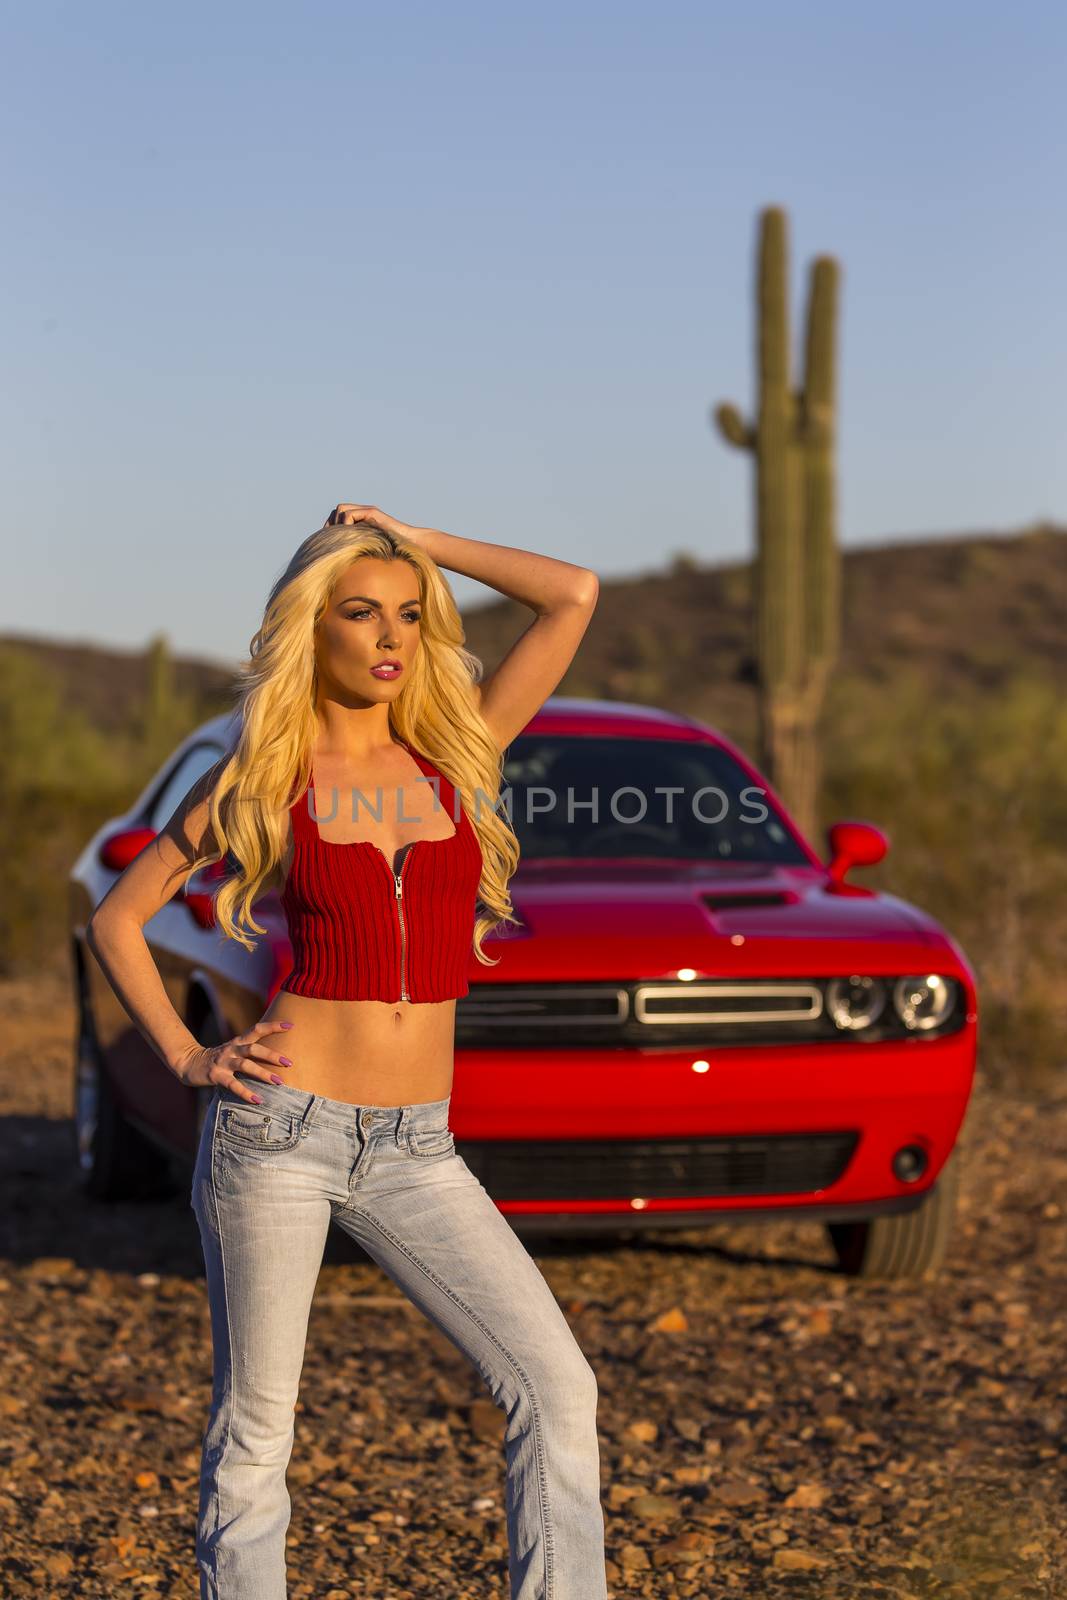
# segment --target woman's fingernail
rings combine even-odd
[[[281,1085],[283,1081],[279,1076],[271,1074],[271,1081],[277,1085]]]
[[[295,1024],[290,1021],[283,1021],[278,1025],[282,1028],[291,1028]]]
[[[262,1103],[262,1100],[260,1096],[253,1094],[250,1099],[256,1103]]]
[[[291,1060],[283,1056],[279,1056],[280,1063],[287,1066],[291,1066],[293,1064]]]

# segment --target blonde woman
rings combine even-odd
[[[484,935],[514,917],[506,883],[518,864],[519,845],[500,805],[503,752],[557,686],[575,654],[598,601],[596,574],[562,560],[401,523],[371,505],[342,504],[301,545],[273,588],[246,667],[235,748],[191,790],[159,837],[126,869],[92,917],[89,941],[134,1023],[183,1084],[215,1086],[197,1157],[191,1197],[204,1248],[214,1354],[213,1399],[203,1444],[196,1550],[202,1600],[285,1600],[285,1538],[291,1507],[286,1481],[310,1307],[331,1220],[347,1231],[476,1367],[504,1415],[511,1600],[604,1600],[606,1593],[594,1374],[533,1258],[455,1149],[449,1125],[456,999],[466,992],[470,955],[488,966]],[[215,895],[217,929],[251,949],[263,931],[250,907],[269,884],[281,882],[295,965],[260,1021],[241,1037],[201,1047],[171,1005],[140,930],[193,872],[225,856],[232,870]],[[537,617],[484,682],[441,567],[472,577],[531,608]]]

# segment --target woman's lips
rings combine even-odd
[[[383,664],[370,669],[373,675],[384,680],[399,677],[403,670],[402,666],[398,664],[387,666]]]

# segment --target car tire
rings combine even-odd
[[[205,997],[196,1008],[190,1022],[190,1027],[199,1045],[211,1048],[224,1042],[231,1036],[220,1026],[217,1016]],[[198,1147],[202,1137],[204,1123],[216,1092],[214,1086],[197,1085],[194,1090],[196,1098],[196,1142]]]
[[[149,1198],[159,1194],[162,1179],[160,1154],[123,1115],[84,1001],[81,995],[76,1050],[73,1119],[74,1153],[85,1193],[96,1199],[112,1201]]]
[[[933,1187],[919,1207],[908,1213],[853,1222],[827,1224],[827,1231],[840,1268],[845,1275],[863,1278],[922,1279],[934,1276],[945,1259],[957,1205],[959,1186],[959,1155],[957,1146],[949,1155]]]

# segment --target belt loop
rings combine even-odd
[[[305,1138],[310,1132],[324,1098],[311,1092],[310,1099],[301,1116],[300,1137]]]

